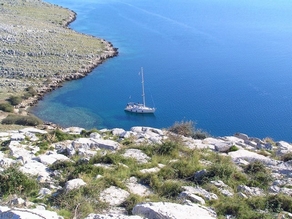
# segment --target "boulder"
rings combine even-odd
[[[120,137],[125,133],[125,130],[120,128],[113,128],[115,129],[111,129],[113,130],[111,131],[113,135]]]
[[[93,141],[97,144],[100,149],[113,150],[118,150],[120,148],[120,144],[118,142],[111,140],[94,139],[93,139],[91,140]]]
[[[138,216],[133,216],[135,215],[130,216],[118,214],[92,214],[88,215],[85,219],[143,219],[142,217]]]
[[[218,196],[216,194],[209,192],[206,190],[198,186],[194,187],[190,186],[183,186],[182,188],[189,194],[199,195],[200,196],[207,200],[217,200],[218,198]]]
[[[51,154],[44,154],[37,157],[35,159],[40,162],[46,165],[50,165],[57,161],[65,161],[70,160],[69,158],[62,154],[57,154],[53,153]]]
[[[34,209],[12,208],[14,209],[2,206],[0,206],[0,218],[3,219],[46,219],[62,219],[64,218],[60,216],[55,212],[46,210]]]
[[[137,159],[137,162],[141,164],[146,163],[152,158],[149,157],[144,153],[140,150],[138,149],[127,149],[123,155],[123,156],[129,158],[127,157],[134,158],[136,161]]]
[[[262,189],[255,187],[249,187],[245,185],[240,185],[237,187],[237,191],[242,193],[248,196],[259,196],[264,195],[264,191]]]
[[[73,179],[66,182],[65,186],[65,190],[66,192],[71,191],[71,190],[81,188],[79,187],[83,186],[87,184],[81,179],[79,178],[77,179]]]
[[[126,185],[130,192],[134,194],[136,194],[143,197],[144,196],[148,196],[152,194],[152,192],[149,187],[146,186],[139,183],[138,182],[137,178],[135,177],[129,177],[131,178],[126,181]]]
[[[14,133],[16,134],[12,134],[10,138],[12,142],[13,141],[21,141],[25,140],[25,135],[20,133]]]
[[[133,214],[138,215],[139,215],[148,219],[193,219],[197,218],[204,219],[214,219],[217,217],[213,214],[212,213],[210,209],[210,211],[205,208],[203,208],[196,204],[184,205],[174,203],[162,202],[152,202],[148,203],[145,203],[139,204],[134,207],[132,211]]]
[[[266,157],[262,155],[243,149],[241,149],[236,151],[230,152],[228,154],[235,162],[239,159],[244,159],[250,162],[252,161],[256,161],[257,160],[262,162],[266,164],[267,165],[276,165],[280,162],[271,159],[271,158]]]
[[[87,150],[96,149],[100,146],[99,145],[96,141],[93,140],[95,139],[85,138],[79,138],[75,140],[72,143],[73,146],[76,151],[80,150],[81,149]]]
[[[100,193],[100,200],[107,203],[111,206],[118,206],[124,202],[128,197],[131,194],[125,190],[122,189],[114,186],[111,186]]]
[[[21,167],[19,169],[20,171],[26,174],[32,175],[33,176],[37,176],[45,178],[49,180],[50,176],[51,170],[49,170],[47,166],[39,162],[34,160],[29,160],[31,161],[26,163]]]
[[[203,198],[188,191],[184,191],[179,194],[179,199],[191,200],[189,201],[196,203],[203,205],[205,205],[205,200]]]
[[[27,133],[42,134],[47,134],[47,131],[38,129],[33,127],[29,127],[19,130],[20,133]]]

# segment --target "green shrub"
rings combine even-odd
[[[4,196],[12,194],[22,194],[27,195],[34,191],[39,189],[39,185],[38,185],[37,181],[27,176],[21,172],[15,167],[10,167],[0,173],[0,192],[1,196]]]
[[[98,186],[93,184],[88,185],[80,187],[79,189],[72,190],[68,192],[64,191],[56,195],[50,197],[48,204],[51,206],[58,206],[60,210],[65,213],[70,218],[85,218],[89,214],[93,212],[99,212],[107,208],[109,206],[105,203],[97,201],[99,198],[99,193],[100,191]]]
[[[241,198],[234,196],[236,197],[222,198],[222,200],[216,204],[215,203],[215,208],[218,218],[226,218],[226,214],[227,215],[231,216],[231,218],[244,219],[271,219],[275,218],[274,215],[268,212],[263,212],[257,211],[250,206],[245,199]]]
[[[228,152],[231,152],[239,150],[238,149],[238,147],[234,145],[233,145],[229,148]]]
[[[254,161],[244,167],[244,172],[249,175],[249,180],[247,184],[248,186],[259,187],[264,189],[267,188],[272,181],[273,180],[272,176],[270,172],[267,168],[262,162],[258,161]]]
[[[178,144],[175,142],[171,141],[168,141],[164,142],[162,143],[164,144],[158,145],[155,147],[155,152],[160,155],[171,155],[176,152],[178,152]]]
[[[183,121],[179,122],[175,122],[175,124],[168,129],[169,131],[179,135],[182,135],[187,137],[191,137],[195,139],[203,139],[207,137],[208,137],[208,133],[205,132],[199,129],[195,129],[195,126],[193,122],[191,121]]]
[[[121,205],[121,207],[123,207],[128,211],[126,212],[130,215],[132,214],[132,210],[134,207],[134,206],[143,201],[143,198],[140,196],[135,194],[131,194]]]
[[[1,123],[4,124],[14,124],[28,126],[36,126],[42,123],[43,122],[39,119],[33,116],[28,116],[16,115],[12,114],[3,119]]]
[[[276,195],[271,195],[267,197],[267,208],[274,212],[279,212],[283,211],[292,212],[292,197],[287,195],[282,194],[278,194]]]
[[[0,103],[0,110],[4,111],[5,112],[13,112],[14,110],[13,106],[9,103]]]
[[[185,122],[187,121],[183,121],[179,122],[175,122],[175,124],[168,129],[169,131],[179,135],[182,135],[188,137],[192,137],[193,134],[195,129],[194,128],[194,123],[191,121]]]
[[[290,152],[288,153],[287,153],[283,155],[282,155],[280,159],[285,162],[292,160],[292,153]]]
[[[19,96],[10,96],[8,99],[8,103],[9,101],[11,105],[15,106],[21,103],[23,99]]]

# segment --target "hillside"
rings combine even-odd
[[[242,134],[217,138],[209,137],[202,139],[195,139],[164,130],[147,127],[134,127],[129,131],[121,129],[87,130],[75,127],[60,130],[47,126],[40,129],[30,128],[0,133],[1,138],[0,167],[0,191],[1,197],[0,218],[56,218],[117,219],[185,219],[202,218],[206,219],[223,218],[292,218],[292,183],[291,179],[292,165],[292,146],[286,142],[274,142],[269,139],[262,140]]]
[[[31,86],[37,91],[40,96],[60,85],[63,81],[76,79],[85,76],[95,67],[106,59],[117,55],[117,50],[107,41],[90,36],[78,33],[66,27],[71,22],[75,19],[76,14],[73,11],[66,9],[37,0],[16,0],[12,1],[8,0],[0,0],[0,95],[0,102],[2,102],[11,95],[21,95],[25,89]]]

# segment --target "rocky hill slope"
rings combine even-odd
[[[41,94],[51,90],[65,80],[70,80],[82,77],[88,73],[95,67],[106,59],[117,55],[117,50],[107,41],[90,36],[78,33],[66,27],[71,22],[75,19],[76,14],[73,11],[66,9],[37,0],[0,0],[0,97],[0,101],[15,93],[19,94],[26,88],[32,86]]]
[[[292,145],[286,142],[274,142],[269,139],[263,140],[249,137],[244,134],[215,138],[195,139],[176,134],[168,131],[149,127],[133,127],[129,132],[122,129],[86,130],[74,127],[61,130],[47,126],[42,128],[26,128],[19,130],[0,133],[1,146],[0,159],[0,191],[1,197],[0,218],[79,218],[94,219],[117,218],[121,219],[134,218],[164,219],[223,218],[292,218]]]

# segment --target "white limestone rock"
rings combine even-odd
[[[75,140],[72,143],[73,146],[76,151],[77,149],[77,151],[81,149],[88,150],[94,150],[98,149],[99,145],[95,140],[96,139],[84,138],[79,138]]]
[[[50,189],[46,188],[41,188],[38,194],[38,198],[41,199],[48,195],[51,195],[52,193],[52,191]]]
[[[21,133],[27,133],[42,134],[47,134],[47,131],[38,129],[33,127],[29,127],[21,129],[18,131]]]
[[[118,142],[111,140],[95,139],[92,140],[97,144],[100,149],[113,150],[111,151],[116,150],[120,149],[120,144]]]
[[[90,138],[95,139],[101,139],[102,138],[100,134],[96,132],[92,132],[89,136]]]
[[[272,159],[256,153],[254,152],[248,151],[244,149],[241,149],[236,151],[230,152],[228,154],[235,162],[239,159],[244,159],[250,162],[252,161],[256,161],[257,160],[262,162],[266,164],[267,165],[277,165],[279,162]]]
[[[100,193],[100,200],[107,203],[111,206],[118,206],[124,202],[130,194],[130,193],[125,190],[122,189],[114,186],[111,186]]]
[[[249,187],[245,185],[240,185],[237,187],[237,191],[243,193],[248,196],[259,196],[264,195],[264,191],[262,189],[255,187]]]
[[[192,219],[196,218],[205,219],[214,219],[217,217],[211,213],[212,212],[196,204],[184,205],[174,203],[162,202],[152,202],[150,203],[144,203],[136,205],[133,209],[132,213],[136,215],[139,215],[148,219]]]
[[[65,187],[65,191],[71,191],[71,190],[80,188],[81,186],[85,186],[86,184],[82,179],[78,178],[77,179],[73,179],[66,182]]]
[[[198,195],[207,200],[217,200],[218,198],[218,196],[216,194],[209,192],[206,190],[198,186],[194,187],[190,186],[183,186],[182,188],[189,194],[191,194]]]
[[[245,140],[249,140],[249,139],[248,135],[241,133],[236,133],[234,136],[241,139],[245,141]]]
[[[34,160],[30,160],[30,161],[26,163],[18,169],[22,172],[26,174],[28,174],[34,176],[42,177],[47,180],[50,181],[50,178],[51,170],[49,170],[47,166],[39,162]]]
[[[133,216],[135,215],[130,216],[118,214],[90,214],[84,219],[143,219],[142,217],[138,216]]]
[[[53,153],[49,154],[44,154],[37,157],[36,160],[44,164],[45,165],[50,165],[56,162],[57,161],[66,161],[71,160],[68,157],[62,154],[58,154]]]
[[[14,208],[12,209],[4,206],[0,206],[0,218],[3,219],[46,219],[62,219],[64,218],[60,216],[55,212],[46,210],[34,209]]]
[[[84,128],[76,127],[69,127],[62,130],[62,131],[66,133],[73,134],[79,134],[84,130],[86,130]]]
[[[151,159],[151,158],[141,151],[142,150],[136,149],[127,149],[123,155],[124,157],[129,158],[127,157],[132,158],[133,158],[138,161],[137,162],[141,164],[146,163]]]
[[[111,131],[114,136],[116,136],[120,137],[124,135],[125,131],[124,129],[118,128],[113,128],[115,129],[111,129],[113,130]]]
[[[135,177],[129,177],[131,178],[127,180],[125,184],[126,184],[127,187],[131,193],[136,194],[143,197],[144,196],[148,196],[152,194],[153,193],[150,189],[150,188],[146,186],[139,183],[138,182],[137,178]]]
[[[10,138],[12,142],[13,141],[21,141],[25,140],[25,135],[20,133],[14,133],[16,134],[12,134]]]
[[[150,169],[143,169],[139,171],[144,174],[149,173],[156,173],[160,171],[160,169],[164,167],[166,165],[160,164],[158,164],[158,167],[148,168]]]
[[[11,156],[17,159],[19,159],[23,161],[23,163],[25,163],[32,159],[35,156],[32,151],[27,150],[26,147],[28,146],[19,143],[18,141],[11,141],[9,145],[10,153]]]
[[[277,155],[280,156],[288,153],[292,153],[292,145],[284,141],[280,141],[276,143],[277,149]]]
[[[191,202],[197,203],[203,205],[205,205],[205,200],[203,198],[188,191],[184,191],[179,194],[179,199],[183,199],[193,201]]]

